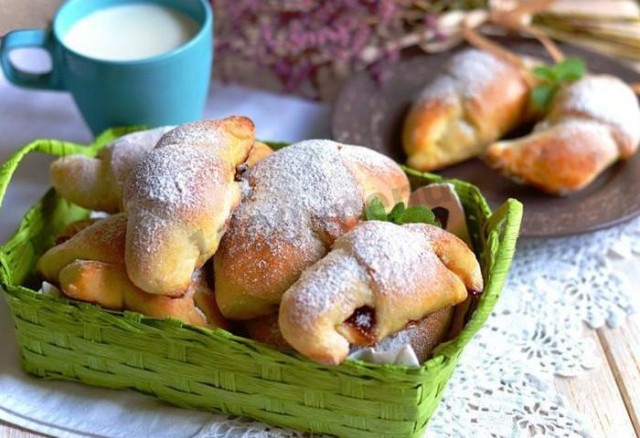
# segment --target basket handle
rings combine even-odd
[[[11,155],[8,160],[0,166],[0,207],[1,207],[7,190],[12,178],[20,163],[28,154],[36,152],[58,157],[75,154],[90,155],[95,155],[98,150],[106,144],[118,137],[142,129],[139,125],[134,127],[126,127],[112,128],[107,130],[95,138],[94,142],[90,145],[76,143],[50,139],[42,139],[36,140],[24,146]]]
[[[490,268],[494,275],[505,275],[509,268],[511,260],[514,254],[522,220],[523,212],[523,207],[522,203],[514,199],[507,199],[490,217],[487,221],[485,230],[488,242],[493,247],[489,250],[496,251],[496,255],[494,263]],[[496,233],[498,238],[491,238],[491,233]]]

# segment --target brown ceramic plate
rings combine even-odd
[[[622,222],[640,214],[640,153],[632,158],[611,167],[583,191],[568,197],[552,197],[532,188],[516,184],[488,167],[479,160],[473,160],[447,168],[439,172],[444,176],[462,179],[477,185],[494,208],[510,197],[519,199],[526,206],[522,227],[522,236],[561,236],[596,230]],[[341,91],[335,104],[332,119],[332,132],[336,140],[348,143],[366,145],[385,154],[403,164],[406,160],[401,144],[401,128],[404,117],[414,96],[439,73],[441,67],[452,54],[448,52],[434,55],[417,54],[398,63],[391,72],[388,80],[381,84],[375,83],[367,72],[358,73],[348,80]],[[639,74],[611,59],[579,48],[562,46],[566,54],[583,58],[592,72],[613,74],[628,82],[640,81]],[[544,51],[536,42],[522,39],[509,40],[501,39],[501,43],[519,53],[546,58]],[[527,131],[511,135],[521,135]]]

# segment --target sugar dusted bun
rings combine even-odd
[[[76,260],[89,260],[111,264],[122,264],[125,247],[126,215],[121,213],[92,223],[86,222],[70,227],[63,232],[64,238],[60,244],[54,246],[42,255],[36,264],[36,270],[49,280],[57,283],[61,270]],[[77,234],[71,234],[76,230]]]
[[[530,87],[518,68],[490,53],[474,49],[469,49],[455,55],[446,66],[444,72],[425,88],[415,101],[404,122],[403,135],[403,144],[408,157],[408,165],[420,170],[433,170],[463,161],[481,154],[487,145],[496,140],[523,122],[527,118]]]
[[[552,103],[547,116],[538,123],[531,134],[518,139],[496,142],[488,148],[484,157],[487,163],[513,179],[529,184],[555,195],[567,195],[584,188],[608,167],[619,159],[625,159],[636,153],[640,140],[640,107],[632,89],[618,78],[606,75],[594,75],[586,77],[562,89]]]
[[[215,304],[214,292],[207,283],[204,269],[199,269],[195,271],[190,284],[182,296],[174,298],[169,296],[148,294],[135,286],[128,278],[124,266],[93,261],[77,260],[64,268],[60,274],[59,280],[60,288],[67,297],[78,300],[95,303],[112,310],[128,310],[138,312],[150,317],[161,318],[172,317],[196,326],[218,327],[228,329],[229,325],[217,308]]]
[[[135,285],[149,293],[174,296],[182,294],[190,284],[192,273],[214,254],[225,231],[230,215],[241,199],[240,186],[235,180],[237,165],[244,162],[254,144],[254,125],[247,117],[230,117],[219,121],[204,121],[183,125],[165,134],[155,147],[137,167],[128,180],[124,192],[124,206],[129,218],[125,256],[128,275]]]
[[[69,227],[65,232],[66,240],[50,249],[41,257],[37,264],[38,271],[50,282],[59,285],[63,293],[69,298],[98,304],[108,309],[137,311],[147,316],[160,318],[173,317],[194,325],[228,328],[228,324],[215,305],[214,293],[208,283],[204,269],[199,269],[194,272],[187,290],[179,297],[173,298],[166,296],[149,294],[136,287],[127,276],[124,264],[124,257],[127,222],[125,214],[119,214],[88,224],[84,221],[76,226]],[[71,230],[79,230],[70,236]]]
[[[304,272],[300,278],[284,295],[280,306],[279,325],[285,340],[301,353],[314,360],[325,363],[338,364],[346,358],[350,345],[372,345],[390,335],[404,329],[410,321],[418,321],[426,316],[464,301],[468,290],[480,291],[484,286],[479,264],[474,254],[463,241],[445,231],[431,225],[415,224],[400,226],[385,222],[370,221],[362,223],[336,241],[331,252]]]
[[[53,186],[62,197],[76,204],[88,209],[113,213],[120,211],[122,206],[122,189],[126,180],[133,169],[156,144],[161,137],[173,127],[163,127],[155,129],[137,132],[118,138],[102,149],[95,158],[79,155],[75,155],[59,158],[51,164],[51,181]]]
[[[455,307],[451,306],[429,315],[418,321],[411,321],[401,330],[384,338],[375,344],[376,351],[383,352],[395,350],[405,345],[411,346],[419,362],[424,362],[432,355],[433,351],[445,338],[449,330],[454,312]],[[278,314],[275,314],[246,321],[245,324],[249,337],[257,341],[282,351],[291,350],[292,348],[282,335],[278,325]]]
[[[399,201],[407,202],[409,189],[408,180],[401,168],[391,160],[369,149],[344,145],[327,140],[308,140],[289,146],[262,160],[244,174],[244,200],[234,213],[229,227],[214,258],[215,286],[218,305],[225,316],[232,319],[250,319],[276,312],[282,295],[298,278],[303,270],[324,256],[335,240],[355,226],[362,219],[365,202],[377,194],[389,208]]]

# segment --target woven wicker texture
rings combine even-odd
[[[89,212],[60,198],[51,190],[25,216],[17,232],[0,250],[0,280],[14,320],[24,369],[30,374],[49,379],[66,379],[109,388],[131,388],[185,407],[219,411],[252,417],[272,424],[348,437],[380,437],[421,436],[465,345],[485,321],[498,297],[514,252],[522,213],[522,205],[511,199],[493,214],[477,188],[464,182],[450,181],[454,184],[465,208],[476,252],[481,260],[486,287],[478,306],[467,326],[455,340],[441,345],[434,356],[419,369],[375,365],[350,360],[337,367],[322,366],[299,355],[284,354],[248,339],[235,336],[225,331],[191,327],[175,319],[157,320],[130,312],[111,312],[90,304],[74,302],[37,293],[40,281],[34,273],[35,261],[52,243],[52,236],[65,225],[87,216]],[[80,153],[93,156],[104,144],[129,130],[109,130],[88,147],[54,140],[38,140],[22,148],[0,168],[0,198],[4,195],[13,173],[24,156],[32,151],[58,156]],[[418,186],[442,180],[436,176],[407,169],[413,185]]]

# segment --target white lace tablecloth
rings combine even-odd
[[[516,437],[536,434],[567,437],[590,435],[578,414],[565,407],[551,382],[555,375],[574,376],[598,365],[589,342],[581,337],[583,321],[593,327],[622,324],[637,305],[628,277],[635,265],[628,262],[640,254],[640,219],[611,229],[578,237],[552,240],[541,239],[521,241],[507,284],[492,316],[467,349],[428,428],[428,437]],[[66,382],[46,382],[26,376],[19,368],[18,351],[6,303],[0,299],[0,419],[42,433],[63,437],[124,437],[153,436],[157,438],[184,437],[280,437],[303,436],[298,432],[279,429],[249,420],[175,408],[153,398],[132,392],[100,389]],[[218,117],[234,114],[248,115],[256,121],[258,135],[261,139],[290,141],[329,135],[329,109],[326,105],[237,87],[214,84],[204,117]],[[16,147],[36,138],[47,137],[86,142],[91,139],[68,95],[62,93],[34,92],[11,87],[0,76],[0,158],[3,162]],[[5,241],[29,206],[41,196],[47,186],[49,159],[32,157],[19,172],[5,200],[0,217],[0,240]]]

